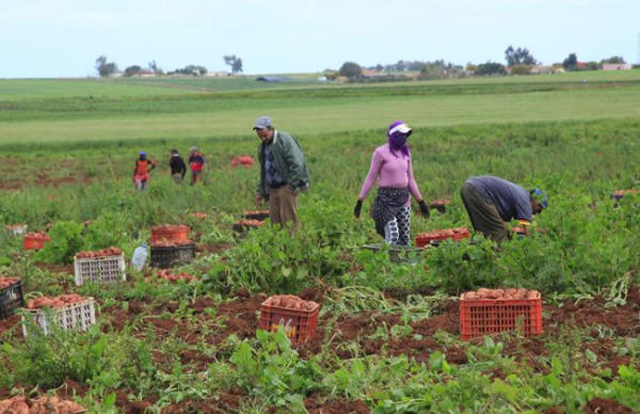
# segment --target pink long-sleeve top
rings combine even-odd
[[[378,180],[378,187],[404,188],[408,186],[411,194],[419,201],[423,199],[413,175],[413,171],[410,156],[407,157],[400,152],[392,153],[389,144],[385,144],[375,149],[372,159],[369,171],[362,186],[359,197],[360,200],[364,200],[377,178]],[[406,205],[410,205],[411,200],[409,199]]]

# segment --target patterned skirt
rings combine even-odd
[[[372,217],[375,222],[376,232],[384,238],[385,236],[385,225],[394,218],[405,205],[409,199],[410,195],[408,187],[402,188],[379,187],[378,192],[373,205]]]

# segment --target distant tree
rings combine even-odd
[[[591,70],[595,71],[596,70],[600,70],[602,67],[602,65],[597,62],[593,61],[589,61],[591,62],[587,62],[586,69],[587,70]]]
[[[526,48],[520,48],[514,49],[511,44],[505,51],[505,58],[508,67],[519,65],[536,65],[537,63],[536,59],[534,58]]]
[[[450,62],[447,63],[443,60],[438,60],[431,62],[422,62],[422,68],[419,75],[421,79],[432,79],[452,77],[457,77],[463,70],[462,66],[454,64]]]
[[[177,74],[190,75],[195,76],[204,75],[208,72],[206,67],[197,65],[188,65],[181,69],[177,69],[173,72],[170,72],[170,74]]]
[[[475,72],[475,75],[482,76],[495,76],[500,75],[505,76],[507,73],[505,66],[499,63],[489,62],[485,62],[487,63],[479,64]]]
[[[608,64],[622,64],[626,63],[623,57],[621,56],[612,56],[614,57],[609,57],[611,58],[601,60],[601,64],[607,63]]]
[[[237,55],[227,55],[223,56],[223,58],[226,64],[230,66],[231,66],[231,70],[233,74],[236,74],[240,72],[243,72],[243,66],[242,59],[238,57],[235,56]]]
[[[117,65],[112,62],[107,62],[107,57],[103,55],[96,59],[96,65],[95,67],[101,77],[107,77],[117,72]]]
[[[126,68],[123,74],[123,76],[128,77],[135,75],[139,75],[142,70],[142,68],[141,67],[137,65],[133,65]]]
[[[532,66],[531,65],[521,64],[517,64],[519,65],[514,65],[510,67],[510,73],[513,75],[527,75],[531,73]]]
[[[477,69],[477,65],[474,64],[470,62],[469,61],[465,67],[465,70],[468,72],[475,72]]]
[[[383,71],[384,69],[383,65],[379,64],[378,63],[375,67],[375,70],[379,72]]]
[[[568,56],[563,62],[562,64],[565,69],[571,71],[576,69],[578,61],[575,53],[572,53],[568,55]]]
[[[148,67],[150,71],[157,75],[161,75],[165,72],[160,68],[159,68],[155,60],[153,60],[148,63]]]
[[[354,79],[362,74],[362,70],[361,66],[354,62],[344,62],[339,71],[339,75],[347,77],[350,79]]]

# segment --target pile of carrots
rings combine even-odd
[[[167,240],[163,239],[159,241],[154,241],[152,244],[153,247],[173,247],[192,244],[194,243],[190,240]]]
[[[0,276],[0,290],[1,290],[10,286],[20,281],[20,279],[16,278]]]
[[[189,238],[190,227],[183,225],[161,225],[159,226],[152,226],[151,231],[151,238],[150,242],[152,247],[173,247],[194,244]]]
[[[122,252],[119,248],[115,247],[111,247],[106,249],[94,251],[86,251],[80,252],[75,255],[76,258],[94,258],[103,257],[118,256],[122,254]]]
[[[262,305],[279,307],[296,310],[303,310],[310,311],[315,309],[320,305],[313,301],[306,301],[294,295],[276,295],[268,298]]]
[[[27,306],[28,309],[42,309],[46,307],[53,308],[65,307],[66,306],[84,301],[86,299],[80,295],[74,294],[66,294],[53,297],[43,296],[39,298],[29,300]]]
[[[32,233],[27,233],[25,234],[25,238],[30,239],[40,239],[48,241],[51,240],[46,232],[30,232]]]
[[[420,236],[424,238],[439,239],[454,237],[454,236],[468,234],[468,230],[462,226],[458,228],[454,228],[439,230],[434,231],[425,233],[421,233]]]
[[[633,194],[640,193],[640,189],[631,189],[627,190],[618,190],[613,192],[613,195],[620,196],[622,196],[626,194]]]
[[[175,283],[179,280],[184,280],[188,282],[191,281],[195,281],[196,277],[189,274],[185,272],[177,274],[173,274],[170,270],[166,269],[157,271],[157,276],[161,278],[169,281]]]
[[[467,292],[462,295],[462,300],[513,300],[536,299],[540,298],[540,293],[536,290],[528,290],[524,288],[491,289],[481,288],[476,291]]]
[[[243,219],[239,219],[237,223],[238,225],[252,227],[258,227],[263,225],[264,221],[259,220]]]
[[[207,218],[207,214],[202,212],[193,212],[189,214],[189,217],[201,219],[205,219]]]
[[[56,396],[49,397],[45,396],[35,399],[30,399],[24,396],[14,396],[14,397],[0,401],[0,413],[35,414],[57,413],[58,414],[77,414],[85,412],[85,408],[70,400],[63,400]]]

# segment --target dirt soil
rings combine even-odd
[[[60,186],[72,184],[81,184],[89,185],[93,182],[86,170],[85,166],[76,160],[66,159],[56,161],[56,165],[40,168],[35,172],[31,171],[23,172],[22,160],[11,158],[0,158],[0,172],[6,177],[20,176],[25,178],[19,179],[11,178],[0,181],[0,190],[20,190],[25,188],[30,185],[34,185],[40,187],[45,187],[56,188]],[[58,175],[61,169],[69,170],[68,175],[62,177]]]
[[[412,336],[396,338],[389,334],[377,339],[375,333],[384,326],[388,333],[393,326],[404,324],[399,313],[384,314],[374,311],[340,315],[337,319],[328,313],[319,318],[317,335],[310,342],[296,346],[302,358],[319,353],[324,344],[342,358],[353,358],[354,352],[343,345],[347,342],[357,342],[359,355],[381,354],[394,355],[404,354],[418,361],[428,363],[429,354],[437,350],[446,355],[448,363],[463,364],[468,362],[465,349],[457,345],[444,345],[432,338],[438,330],[459,336],[459,304],[453,300],[442,307],[434,317],[411,322]],[[160,340],[174,333],[192,346],[203,340],[217,347],[221,353],[230,351],[224,348],[225,340],[233,334],[242,339],[255,337],[260,305],[267,297],[263,294],[251,295],[247,290],[239,290],[232,301],[217,303],[210,298],[200,297],[191,304],[192,316],[184,318],[173,315],[181,306],[175,301],[156,303],[149,299],[131,300],[126,310],[118,306],[105,307],[99,316],[104,322],[103,331],[120,331],[127,325],[133,325],[132,333],[142,337],[146,328],[151,326]],[[523,338],[517,336],[501,338],[505,346],[504,354],[514,355],[517,360],[541,371],[547,368],[536,366],[538,357],[554,353],[545,346],[545,339],[550,336],[557,337],[575,327],[583,328],[595,339],[604,330],[620,337],[637,337],[640,333],[640,288],[632,287],[628,293],[626,306],[606,308],[604,298],[565,303],[561,306],[543,305],[543,335]],[[163,412],[198,412],[221,413],[236,410],[244,394],[238,390],[230,390],[217,401],[186,401],[166,407]],[[615,373],[619,365],[633,363],[629,356],[620,356],[615,352],[612,340],[605,337],[591,341],[581,341],[582,351],[589,349],[597,356],[601,368],[610,368]],[[312,413],[369,412],[365,404],[360,401],[329,400],[323,395],[311,395],[304,401],[308,409]],[[220,355],[208,357],[190,349],[175,355],[165,355],[154,351],[153,358],[159,369],[170,369],[174,357],[179,358],[188,369],[203,370]],[[633,412],[610,400],[594,399],[585,408],[585,412]],[[117,392],[117,404],[124,412],[143,412],[153,401],[128,401],[126,390]],[[300,292],[299,297],[323,303],[331,289],[327,287],[317,287]],[[0,335],[15,327],[14,337],[21,339],[20,318],[16,315],[0,322]],[[58,392],[61,396],[84,395],[86,387],[68,380]],[[404,298],[412,292],[392,291],[384,293],[389,297]],[[502,372],[496,370],[485,373],[493,377],[504,377]],[[483,338],[474,338],[470,342],[481,343]]]
[[[304,400],[305,407],[309,412],[311,414],[369,414],[370,410],[366,404],[362,400],[350,401],[342,399],[333,399],[329,400],[328,397],[318,394],[313,394]]]
[[[613,400],[601,398],[595,398],[588,402],[583,411],[588,414],[632,414],[637,412]]]

